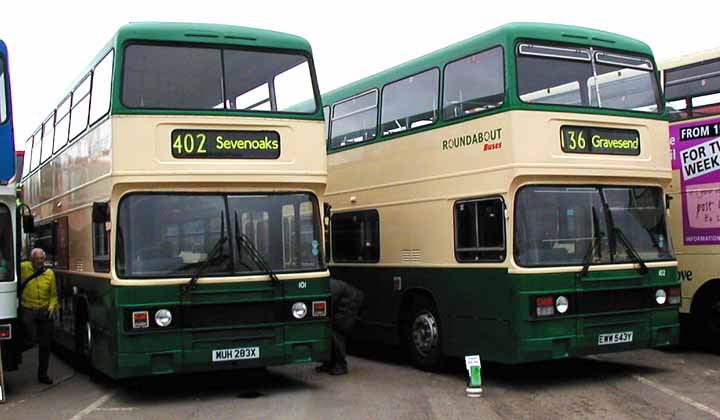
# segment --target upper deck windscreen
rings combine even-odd
[[[139,109],[198,110],[234,110],[246,112],[295,113],[312,114],[316,112],[317,100],[313,86],[312,72],[307,56],[297,53],[285,53],[212,47],[134,44],[125,49],[123,76],[122,101],[126,107]]]
[[[521,43],[517,48],[518,93],[521,101],[528,103],[545,104],[658,113],[662,110],[657,79],[652,60],[646,57],[629,53],[618,53],[582,47]]]

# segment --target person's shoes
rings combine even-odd
[[[318,373],[326,373],[330,372],[332,366],[329,363],[325,362],[319,366],[315,367],[315,371]]]
[[[39,376],[38,378],[38,382],[49,385],[53,384],[53,380],[47,376]]]
[[[339,366],[334,366],[330,368],[328,372],[329,374],[334,376],[343,375],[348,373],[348,369],[347,367]]]

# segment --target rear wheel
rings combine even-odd
[[[436,371],[442,369],[446,361],[441,349],[442,335],[440,320],[437,310],[434,304],[430,299],[424,298],[419,298],[411,307],[404,330],[406,344],[408,348],[410,357],[414,365],[424,370]]]

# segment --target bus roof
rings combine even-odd
[[[106,44],[82,70],[77,78],[72,81],[54,103],[59,104],[70,94],[87,75],[90,70],[96,65],[112,50],[121,48],[125,43],[132,41],[176,42],[208,44],[220,44],[244,47],[296,50],[312,53],[310,43],[300,36],[279,32],[261,29],[231,25],[199,23],[165,22],[131,22],[120,27]],[[53,113],[54,108],[48,112]]]
[[[120,46],[128,41],[136,40],[215,43],[264,48],[301,50],[310,52],[310,44],[303,38],[295,35],[267,30],[239,26],[198,23],[145,22],[141,23],[130,23],[121,27],[116,34],[115,45]]]
[[[311,48],[309,42],[303,38],[295,35],[267,30],[238,26],[217,24],[197,23],[162,22],[133,22],[120,27],[110,40],[80,73],[78,77],[70,84],[62,96],[58,99],[58,103],[68,95],[94,66],[111,50],[122,47],[125,43],[133,40],[200,43],[220,44],[261,48],[284,49],[304,51],[311,53]]]
[[[720,58],[720,48],[714,48],[677,57],[659,63],[659,67],[664,70],[680,67],[713,59]]]
[[[632,38],[604,31],[574,26],[540,23],[509,23],[417,58],[324,94],[323,103],[330,103],[422,71],[435,66],[440,66],[447,62],[464,57],[471,53],[499,45],[512,48],[516,40],[525,39],[539,40],[569,44],[573,44],[638,53],[652,56],[652,52],[649,46],[643,42]]]

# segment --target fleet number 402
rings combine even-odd
[[[208,153],[205,147],[207,136],[201,132],[194,135],[190,133],[183,134],[178,134],[174,141],[172,146],[177,154],[191,154],[195,153],[200,154]]]

